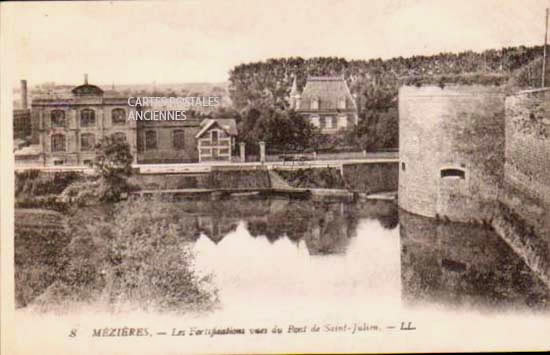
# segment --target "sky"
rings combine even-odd
[[[47,81],[63,84],[80,84],[84,73],[88,73],[90,82],[100,85],[112,84],[199,82],[227,81],[230,69],[244,62],[258,61],[274,57],[300,56],[306,58],[321,56],[336,56],[351,59],[389,58],[399,56],[423,55],[524,45],[542,45],[544,37],[544,9],[550,6],[550,0],[308,0],[295,1],[239,0],[229,1],[200,0],[150,1],[3,3],[2,29],[13,49],[14,63],[13,80],[27,79],[31,85]]]

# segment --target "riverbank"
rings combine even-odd
[[[196,199],[185,199],[181,201],[168,201],[160,199],[140,199],[77,209],[71,215],[36,209],[16,209],[15,241],[16,247],[16,302],[18,308],[31,305],[48,309],[55,306],[63,306],[64,302],[77,303],[92,301],[104,302],[108,305],[117,299],[104,298],[110,294],[114,296],[126,286],[131,290],[136,270],[126,270],[125,262],[140,267],[152,267],[148,261],[140,259],[139,265],[135,264],[140,257],[147,256],[147,260],[156,260],[155,253],[171,255],[169,250],[182,248],[204,236],[216,244],[235,231],[241,222],[253,236],[264,237],[272,243],[278,240],[287,238],[295,243],[304,242],[311,255],[342,254],[346,249],[361,218],[376,221],[385,229],[394,229],[398,223],[395,204],[387,201],[371,201],[363,203],[336,203],[324,201],[287,199],[272,197],[254,200],[232,197],[224,200]],[[111,273],[119,269],[125,272],[124,280],[119,280]],[[161,246],[167,241],[159,241],[166,233],[170,235],[169,245]],[[178,271],[158,269],[157,273]]]

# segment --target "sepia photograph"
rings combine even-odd
[[[1,161],[1,354],[105,354],[356,353],[550,351],[550,91],[549,0],[259,0],[119,1],[17,1],[0,3]]]

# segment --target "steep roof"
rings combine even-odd
[[[341,98],[345,98],[346,102],[346,106],[345,111],[352,110],[356,110],[356,105],[345,80],[343,76],[323,76],[319,77],[308,77],[301,96],[300,106],[299,111],[311,111],[311,102],[315,99],[319,99],[319,111],[330,110],[338,110],[338,104]]]
[[[198,138],[200,137],[211,128],[216,125],[223,129],[226,133],[232,136],[236,136],[237,134],[236,122],[235,119],[229,118],[218,118],[214,119],[206,119],[201,122],[201,130],[197,133],[195,137]]]

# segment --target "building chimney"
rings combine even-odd
[[[88,73],[84,74],[84,84],[87,85],[88,83],[88,74],[86,74]]]
[[[28,100],[27,85],[27,81],[25,80],[21,80],[21,105],[23,109],[27,109],[28,107]]]

